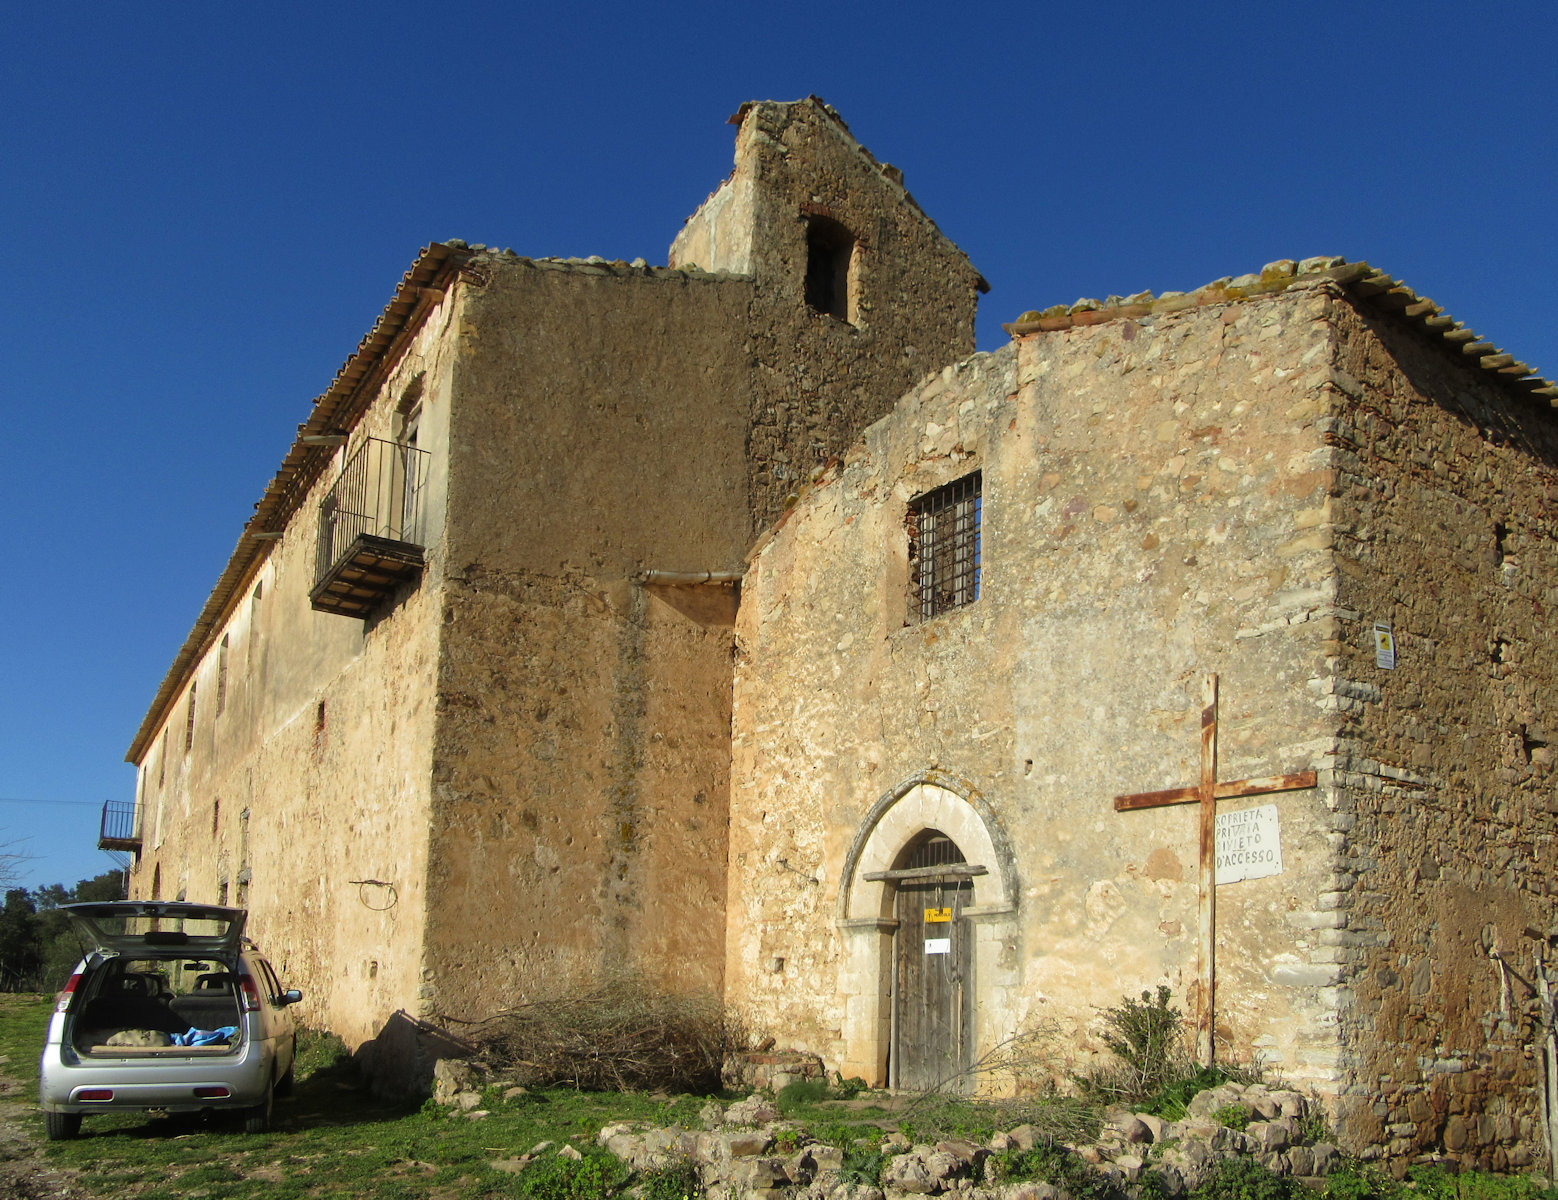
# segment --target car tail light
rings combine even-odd
[[[84,1089],[76,1093],[75,1100],[79,1102],[98,1101],[109,1101],[113,1099],[114,1093],[112,1089],[100,1088],[102,1089]]]
[[[57,997],[56,1012],[62,1013],[66,1011],[81,979],[81,974],[77,972],[72,974],[64,988]]]
[[[196,1098],[210,1099],[221,1099],[230,1097],[229,1089],[222,1086],[195,1087],[193,1091]]]
[[[260,1010],[260,995],[254,979],[250,974],[244,974],[239,977],[239,986],[242,997],[242,1007],[244,1012],[256,1012]]]

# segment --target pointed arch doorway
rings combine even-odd
[[[973,882],[964,853],[952,839],[936,830],[925,830],[905,847],[898,870],[883,873],[896,876],[894,909],[897,922],[893,960],[891,1038],[888,1063],[891,1087],[928,1090],[966,1079],[973,1065],[975,998],[973,939],[964,911],[973,901]]]
[[[843,1074],[863,1076],[874,1086],[934,1086],[977,1062],[981,1051],[1009,1034],[1018,984],[1020,956],[1015,858],[999,818],[975,788],[942,771],[908,779],[882,795],[861,820],[844,862],[837,901],[837,924],[844,941],[837,986],[843,1005]],[[963,1082],[972,1090],[976,1080],[964,1073]]]

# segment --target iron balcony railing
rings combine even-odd
[[[416,447],[369,437],[352,456],[320,506],[320,528],[316,580],[323,580],[362,538],[367,538],[419,547],[423,545],[423,510],[422,497],[429,455]]]
[[[310,594],[312,607],[319,611],[368,619],[418,577],[423,567],[424,517],[423,495],[429,455],[413,446],[372,438],[365,440],[347,462],[338,479],[321,502],[315,585]]]
[[[138,850],[141,844],[139,806],[133,801],[107,801],[103,807],[100,826],[99,849],[123,850],[128,849]]]

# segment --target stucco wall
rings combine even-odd
[[[1460,364],[1389,323],[1342,307],[1337,320],[1336,422],[1326,431],[1341,469],[1336,528],[1343,605],[1353,614],[1335,644],[1345,736],[1344,804],[1356,822],[1334,902],[1346,925],[1334,937],[1355,998],[1342,1012],[1350,1072],[1345,1128],[1354,1143],[1375,1142],[1394,1155],[1442,1150],[1472,1166],[1521,1169],[1540,1156],[1538,1066],[1531,1053],[1540,1031],[1533,1000],[1539,945],[1523,931],[1554,926],[1558,820],[1553,773],[1555,660],[1550,625],[1558,575],[1558,433],[1551,410],[1490,384],[1488,373]],[[1392,626],[1398,650],[1393,671],[1378,667],[1371,630],[1381,620]]]
[[[1115,813],[1112,796],[1196,782],[1202,681],[1208,671],[1222,675],[1222,778],[1246,778],[1326,765],[1336,718],[1323,705],[1326,639],[1334,636],[1336,580],[1322,526],[1330,481],[1319,429],[1329,410],[1327,297],[1297,291],[1279,298],[1043,334],[947,368],[907,395],[792,512],[750,562],[738,622],[727,989],[749,1018],[850,1072],[880,1080],[886,1051],[884,948],[888,935],[866,912],[841,909],[842,874],[869,821],[889,820],[897,794],[923,809],[899,834],[939,821],[983,824],[1012,857],[975,882],[980,1052],[1015,1030],[1046,1025],[1056,1031],[1054,1068],[1067,1069],[1091,1048],[1098,1007],[1164,981],[1187,1008],[1194,1007],[1196,824],[1192,808]],[[1323,788],[1234,804],[1275,803],[1281,814],[1284,874],[1219,888],[1218,1027],[1226,1051],[1261,1054],[1292,1080],[1330,1086],[1337,1080],[1334,973],[1316,934],[1336,823]],[[906,625],[907,501],[977,468],[983,471],[983,593],[975,603],[920,624]]]
[[[420,988],[434,686],[443,556],[442,536],[452,343],[448,335],[459,301],[455,294],[434,309],[339,456],[344,462],[363,436],[394,437],[395,409],[408,388],[422,388],[421,445],[430,451],[428,565],[421,581],[370,622],[314,611],[307,596],[315,581],[319,502],[336,478],[334,469],[317,482],[227,616],[193,674],[195,715],[192,745],[184,749],[190,699],[189,683],[137,766],[144,841],[131,881],[131,896],[243,905],[250,909],[249,933],[275,962],[284,981],[306,993],[299,1017],[307,1025],[332,1029],[354,1047],[377,1037],[395,1009],[415,1009]],[[222,639],[227,639],[225,689],[222,683]]]
[[[749,382],[744,336],[752,291],[750,282],[665,271],[594,268],[493,257],[473,264],[487,280],[471,306],[457,366],[450,495],[450,574],[440,667],[428,979],[423,1009],[469,1019],[607,967],[638,969],[687,990],[718,992],[721,974],[731,610],[689,613],[634,580],[643,571],[727,571],[739,564],[747,534],[744,443]]]

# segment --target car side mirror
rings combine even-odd
[[[280,999],[283,1006],[299,1003],[303,999],[303,995],[301,991],[297,989],[289,989],[282,994]]]

